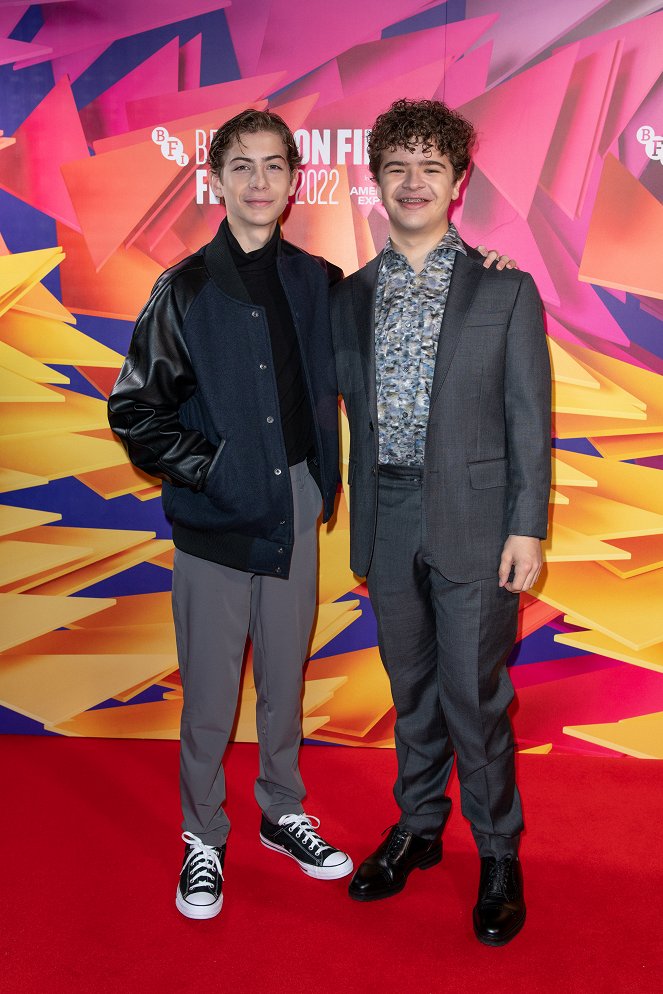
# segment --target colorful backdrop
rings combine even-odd
[[[105,402],[129,343],[133,321],[159,273],[209,240],[223,215],[209,191],[205,166],[210,135],[221,122],[247,106],[275,108],[296,132],[306,165],[283,227],[288,238],[352,271],[379,252],[388,228],[365,162],[365,132],[378,112],[399,96],[442,98],[472,119],[481,134],[474,167],[454,218],[466,240],[500,248],[533,273],[545,304],[554,383],[553,483],[547,565],[534,593],[522,598],[518,641],[510,662],[518,699],[514,717],[519,749],[663,757],[663,263],[663,108],[660,58],[663,14],[648,0],[447,0],[336,0],[187,0],[67,0],[34,4],[0,1],[0,489],[0,731],[62,735],[177,738],[181,698],[169,602],[173,548],[156,481],[134,470],[107,427]],[[319,604],[303,703],[305,736],[318,742],[390,746],[394,717],[365,586],[348,571],[348,516],[343,492],[334,523],[322,529]],[[254,740],[254,689],[249,652],[236,738]]]

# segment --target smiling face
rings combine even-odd
[[[228,147],[220,172],[210,174],[211,187],[216,196],[223,198],[231,231],[245,251],[251,251],[266,244],[272,236],[279,217],[283,212],[290,196],[294,193],[298,170],[291,170],[288,164],[286,146],[279,135],[270,131],[243,134]]]
[[[446,154],[441,154],[435,146],[424,152],[422,144],[416,144],[411,152],[402,147],[383,152],[377,178],[379,194],[389,217],[391,239],[397,244],[433,246],[439,242],[448,229],[448,212],[451,201],[457,199],[465,172],[455,178],[452,164]]]

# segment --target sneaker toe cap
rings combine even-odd
[[[335,850],[324,859],[322,865],[325,867],[336,867],[341,866],[351,861],[349,855],[344,852],[337,850]]]

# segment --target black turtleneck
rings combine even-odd
[[[225,220],[222,225],[234,263],[252,303],[265,308],[270,337],[279,400],[281,422],[289,466],[301,462],[312,452],[314,444],[313,422],[302,367],[300,350],[289,304],[277,271],[277,254],[280,232],[278,224],[270,241],[262,248],[246,253],[242,248]]]

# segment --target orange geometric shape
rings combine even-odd
[[[579,273],[579,280],[663,299],[663,268],[661,264],[661,246],[663,239],[663,205],[636,179],[629,173],[615,157],[609,154],[606,158],[594,207]]]

